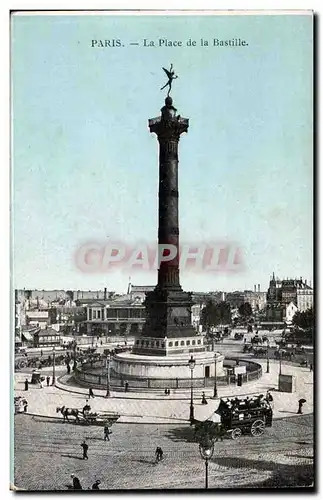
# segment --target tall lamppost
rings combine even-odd
[[[74,338],[73,347],[73,372],[76,368],[77,364],[76,357],[76,353],[77,343],[75,339]]]
[[[269,357],[269,339],[267,342],[267,368],[266,373],[270,373]]]
[[[211,441],[209,441],[205,443],[200,443],[199,448],[200,453],[203,460],[204,459],[205,461],[205,489],[208,489],[208,463],[211,458],[212,458],[214,451],[214,443]]]
[[[217,385],[217,353],[215,353],[214,356],[214,367],[215,371],[214,378],[214,387],[213,398],[218,398]]]
[[[106,397],[110,397],[110,361],[111,357],[109,353],[108,353],[106,358],[106,362],[107,378],[106,396]]]
[[[56,362],[55,357],[55,346],[53,346],[53,365],[52,382],[53,387],[55,384],[56,379],[55,372],[55,360]]]
[[[193,395],[193,373],[195,366],[196,362],[192,354],[188,364],[191,371],[191,391],[190,410],[190,415],[189,420],[190,418],[190,423],[192,426],[194,419],[194,414]]]
[[[282,353],[280,349],[279,351],[279,375],[283,374],[282,373]]]

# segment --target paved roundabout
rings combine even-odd
[[[139,392],[112,392],[110,398],[105,398],[105,391],[101,390],[94,391],[96,397],[90,401],[92,410],[96,412],[105,411],[117,411],[121,416],[118,423],[170,423],[187,421],[189,417],[190,391],[180,390],[172,391],[171,396],[165,396],[163,391]],[[247,383],[240,387],[233,385],[218,388],[218,397],[243,396],[253,394],[264,394],[270,388],[274,399],[274,419],[295,416],[298,408],[298,400],[302,398],[307,399],[303,409],[304,414],[313,413],[313,373],[304,367],[297,367],[287,364],[282,364],[282,373],[295,375],[296,390],[292,393],[282,393],[277,390],[279,363],[272,361],[270,365],[270,374],[266,373],[266,363],[262,360],[257,360],[263,367],[263,377],[253,382]],[[50,417],[57,417],[56,408],[63,405],[68,407],[79,408],[83,407],[88,394],[88,389],[70,385],[64,376],[65,370],[58,373],[57,386],[40,388],[30,385],[28,393],[24,391],[24,381],[26,377],[30,378],[30,373],[17,373],[15,377],[15,395],[26,397],[28,401],[28,413]],[[202,390],[195,390],[194,396],[195,418],[201,420],[208,418],[217,408],[219,400],[212,399],[213,389],[205,389],[208,405],[201,405]],[[51,373],[49,368],[46,373]]]

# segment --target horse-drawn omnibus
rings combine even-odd
[[[218,409],[204,422],[195,421],[195,437],[199,440],[207,436],[211,439],[218,439],[227,436],[237,440],[243,434],[250,434],[253,436],[259,436],[263,434],[266,426],[271,428],[273,412],[270,404],[262,395],[252,398],[236,398],[225,401],[221,399]]]

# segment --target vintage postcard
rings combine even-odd
[[[11,489],[29,491],[247,490],[314,488],[314,376],[313,167],[313,11],[285,11],[16,11],[11,13],[12,345],[14,371],[12,375],[12,453]]]

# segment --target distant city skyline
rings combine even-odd
[[[129,283],[133,286],[150,286],[155,284],[142,283],[130,281],[124,291],[118,291],[107,287],[100,288],[85,289],[60,287],[56,288],[30,287],[16,288],[20,291],[25,290],[29,290],[42,292],[51,291],[68,291],[70,290],[74,292],[104,292],[104,289],[106,288],[108,294],[109,292],[122,293],[126,293]],[[191,290],[197,293],[199,292],[204,293],[213,293],[221,292],[228,293],[236,291],[256,291],[258,294],[258,285],[260,285],[260,292],[267,292],[272,275],[268,277],[268,281],[267,285],[262,288],[260,283],[256,284],[256,282],[252,287],[241,289],[236,289],[226,290],[222,289],[202,290]],[[286,276],[280,277],[275,275],[275,279],[283,281],[286,280],[294,280],[301,279],[305,282],[306,281],[309,286],[313,287],[314,283],[310,280],[305,277],[301,276],[290,277]],[[257,289],[253,290],[256,285]]]
[[[125,293],[130,275],[135,285],[156,285],[158,273],[120,270],[107,273],[83,273],[75,267],[74,253],[87,241],[125,241],[128,245],[157,240],[158,140],[148,132],[148,119],[159,115],[166,94],[159,89],[166,83],[162,69],[173,63],[178,79],[174,82],[172,94],[177,112],[191,121],[188,132],[180,141],[179,175],[180,241],[197,243],[214,241],[235,242],[242,252],[244,268],[238,272],[198,273],[184,269],[181,273],[182,288],[192,291],[216,291],[252,290],[255,284],[266,290],[273,271],[280,277],[302,278],[313,283],[313,127],[312,118],[313,60],[312,17],[307,15],[237,16],[74,16],[12,15],[12,159],[13,289],[107,290]],[[152,48],[140,46],[142,39],[155,40],[159,37],[198,40],[196,47]],[[201,40],[241,38],[249,43],[244,47],[201,47]],[[91,39],[120,39],[124,47],[92,47]]]

